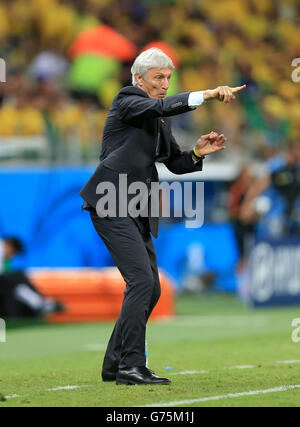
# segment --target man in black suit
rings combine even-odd
[[[231,88],[227,86],[201,92],[183,93],[165,99],[174,67],[171,60],[160,49],[152,48],[137,56],[132,68],[133,87],[125,87],[116,96],[108,114],[104,129],[100,164],[91,178],[80,193],[85,201],[83,209],[89,210],[95,228],[108,248],[126,283],[126,287],[121,311],[108,345],[102,368],[102,381],[114,381],[118,384],[170,384],[170,379],[158,377],[146,367],[145,345],[146,323],[160,296],[160,284],[155,252],[150,232],[156,238],[158,234],[158,218],[151,215],[150,208],[153,196],[151,183],[159,182],[155,162],[163,162],[172,173],[181,174],[202,170],[203,159],[207,155],[224,149],[225,137],[214,132],[203,136],[198,140],[193,150],[182,152],[173,137],[168,117],[190,111],[209,99],[218,99],[227,103],[235,98],[234,93],[245,87]],[[145,199],[150,202],[139,216],[133,214],[133,203],[137,200],[135,194],[130,194],[130,186],[136,182],[143,183],[147,193],[139,194],[140,213]],[[111,203],[104,195],[102,184],[107,182],[113,184],[116,203],[115,213],[105,207]],[[126,176],[126,188],[122,188],[121,180]]]

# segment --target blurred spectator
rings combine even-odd
[[[10,262],[13,257],[23,252],[23,245],[21,241],[17,238],[13,237],[7,237],[9,238],[0,239],[0,274],[2,273],[6,273],[11,272],[11,269]]]
[[[250,245],[253,242],[255,230],[255,223],[256,219],[255,216],[244,219],[241,215],[241,211],[245,196],[254,183],[254,178],[252,170],[249,166],[244,166],[241,170],[238,176],[232,185],[229,190],[228,208],[234,227],[237,244],[238,244],[240,260],[240,266],[242,266],[249,251]]]
[[[206,260],[207,255],[206,254],[204,245],[200,241],[198,242],[194,241],[187,248],[186,258],[184,267],[185,273],[183,279],[183,291],[191,293],[199,293],[206,292],[212,290],[212,285],[217,274],[217,273],[210,270],[207,265]]]
[[[104,24],[112,27],[141,49],[148,44],[158,40],[172,48],[178,56],[179,69],[173,83],[175,89],[184,91],[197,90],[218,85],[247,83],[247,91],[234,105],[224,109],[214,102],[205,108],[195,110],[185,122],[178,125],[183,131],[197,134],[214,128],[227,135],[231,147],[230,155],[236,158],[243,157],[263,159],[267,149],[277,148],[283,140],[300,138],[300,85],[293,82],[291,60],[299,56],[299,28],[300,6],[299,1],[246,0],[240,3],[235,0],[204,0],[200,1],[186,0],[181,2],[173,0],[156,1],[152,0],[83,0],[3,0],[0,7],[0,56],[5,58],[8,66],[8,74],[13,76],[7,84],[0,86],[0,97],[5,115],[0,110],[2,135],[35,135],[43,131],[39,113],[33,112],[29,95],[23,109],[30,109],[28,125],[24,125],[25,113],[18,115],[11,103],[20,91],[20,79],[26,77],[33,78],[33,89],[39,79],[59,81],[59,88],[64,90],[65,105],[81,104],[81,100],[75,100],[69,90],[80,86],[95,87],[92,79],[81,80],[68,70],[78,69],[77,58],[69,64],[67,52],[80,32]],[[96,92],[102,115],[121,85],[130,83],[130,63],[109,64],[104,84],[96,84]],[[56,105],[55,116],[59,116],[61,106]],[[57,132],[58,145],[65,144]],[[99,68],[102,73],[105,67],[99,63]],[[229,155],[225,151],[218,158]],[[20,126],[15,125],[20,117]],[[79,132],[73,128],[74,135]],[[87,145],[83,153],[88,151]],[[49,104],[47,98],[44,103]]]
[[[6,318],[13,317],[41,317],[56,312],[60,312],[64,310],[63,306],[55,300],[48,298],[44,298],[33,285],[25,274],[21,272],[13,272],[10,262],[13,257],[23,252],[23,244],[18,238],[12,237],[0,239],[0,317]]]
[[[61,52],[57,51],[57,52],[48,50],[39,53],[30,66],[28,71],[30,76],[35,80],[41,80],[39,79],[48,80],[56,80],[58,81],[65,78],[68,68],[69,64],[66,58]]]
[[[290,142],[288,148],[281,154],[271,158],[266,165],[266,171],[259,177],[255,181],[246,193],[241,210],[241,218],[246,222],[251,222],[258,214],[268,216],[268,228],[270,236],[280,236],[282,237],[293,234],[295,231],[300,233],[300,214],[298,210],[297,203],[300,196],[300,143],[294,142]],[[265,194],[269,188],[269,195]]]
[[[0,121],[1,125],[0,130],[0,136],[34,136],[43,134],[45,130],[43,117],[40,111],[33,106],[31,101],[32,89],[29,85],[23,85],[15,92],[15,98],[4,104],[0,111]]]
[[[54,122],[58,127],[61,133],[61,144],[65,147],[68,157],[72,159],[72,146],[76,146],[80,152],[78,156],[82,161],[93,160],[97,157],[100,149],[100,135],[104,127],[105,117],[105,112],[98,109],[92,99],[83,96],[83,97],[73,104],[65,104],[58,114],[54,114]]]
[[[0,5],[0,43],[3,43],[9,33],[9,26],[7,16],[7,12],[5,6],[6,5]]]

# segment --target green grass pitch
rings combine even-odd
[[[300,344],[292,341],[292,320],[300,317],[300,307],[252,310],[246,307],[232,295],[180,296],[177,302],[177,317],[163,322],[149,322],[147,336],[150,368],[160,375],[169,376],[172,380],[171,386],[117,386],[113,383],[101,383],[100,370],[106,344],[112,330],[112,324],[47,325],[42,323],[8,324],[6,343],[0,343],[0,394],[9,398],[0,403],[0,407],[60,406],[71,407],[85,406],[114,407],[124,407],[149,405],[186,406],[300,406],[300,388],[279,389],[283,386],[300,385]]]

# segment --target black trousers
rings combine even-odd
[[[155,252],[151,236],[149,232],[142,233],[134,220],[130,217],[120,218],[100,218],[95,211],[91,209],[90,214],[95,228],[109,250],[126,283],[123,302],[121,312],[115,326],[107,348],[103,364],[103,370],[112,372],[129,367],[145,366],[146,362],[145,350],[146,326],[149,317],[160,297],[161,291]]]

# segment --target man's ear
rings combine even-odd
[[[137,83],[139,87],[143,86],[144,79],[137,73],[135,76],[136,78]]]

